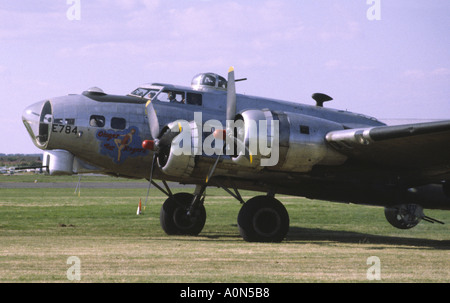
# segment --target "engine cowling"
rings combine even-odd
[[[341,124],[331,121],[306,115],[288,112],[278,112],[267,110],[247,110],[236,116],[235,123],[237,126],[235,132],[238,141],[243,142],[252,156],[252,161],[247,161],[247,165],[254,166],[267,167],[270,169],[297,172],[307,172],[311,170],[314,165],[338,165],[342,164],[346,161],[347,157],[339,153],[326,144],[325,137],[329,131],[345,129]],[[242,153],[233,158],[233,161],[240,163],[245,163],[245,154]]]
[[[172,132],[180,133],[172,141],[169,145],[159,152],[157,159],[159,166],[164,173],[171,176],[182,177],[187,177],[191,175],[195,165],[195,157],[198,153],[199,143],[199,135],[197,125],[195,121],[188,122],[183,120],[178,120],[167,125],[166,128]]]

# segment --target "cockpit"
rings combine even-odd
[[[202,105],[202,91],[227,91],[227,80],[223,77],[214,73],[200,73],[193,77],[191,84],[191,88],[166,84],[155,83],[151,84],[147,84],[137,88],[128,95],[131,96],[154,101],[166,102],[182,104],[198,105]]]
[[[195,90],[201,90],[199,91],[206,90],[214,89],[217,90],[226,90],[227,88],[227,80],[221,76],[217,74],[213,73],[204,73],[194,76],[194,77],[191,83],[192,88]]]
[[[131,96],[139,97],[144,99],[148,99],[154,101],[174,103],[179,104],[202,105],[202,95],[199,93],[192,92],[182,89],[178,87],[168,85],[160,86],[151,85],[147,87],[140,87],[136,89],[129,94]]]

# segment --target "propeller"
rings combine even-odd
[[[181,131],[181,127],[180,123],[173,125],[179,132],[174,131],[167,125],[160,131],[159,123],[156,111],[150,99],[146,105],[146,111],[151,135],[154,140],[143,140],[142,147],[147,150],[153,151],[156,155],[162,150],[166,150],[170,145],[172,141]]]
[[[227,126],[226,130],[218,129],[213,134],[216,139],[224,140],[224,148],[226,145],[226,137],[231,138],[235,146],[241,146],[244,144],[234,136],[234,129],[231,128],[231,122],[229,125],[228,121],[234,121],[236,114],[236,89],[235,82],[247,80],[245,79],[247,78],[235,80],[234,67],[230,67],[228,71],[227,90],[227,97],[226,118]],[[222,155],[218,155],[216,160],[206,178],[206,185],[209,181],[213,175],[221,156]],[[245,152],[250,162],[252,162],[252,155],[244,145]]]
[[[143,140],[142,147],[147,150],[153,151],[153,157],[150,178],[150,182],[151,184],[153,173],[153,167],[155,164],[156,157],[160,157],[169,151],[172,141],[181,131],[181,127],[178,123],[179,132],[170,128],[170,124],[165,126],[161,131],[156,111],[150,99],[146,105],[146,111],[152,140]],[[228,71],[227,91],[226,121],[234,121],[236,113],[236,89],[235,82],[247,80],[245,79],[235,79],[234,67],[230,67]],[[226,138],[231,138],[234,145],[237,146],[242,146],[244,143],[237,139],[234,135],[234,129],[230,128],[231,124],[227,123],[227,127],[226,130],[216,130],[214,134],[215,138],[224,140],[224,148],[226,143]],[[206,185],[213,175],[218,163],[221,159],[219,154],[216,160],[206,178]],[[252,155],[244,145],[247,159],[252,163]],[[172,123],[172,128],[177,128],[176,124]]]
[[[160,131],[159,123],[156,111],[150,99],[146,105],[146,111],[151,135],[154,140],[144,140],[142,143],[142,147],[147,150],[153,151],[153,154],[151,166],[149,179],[149,183],[145,205],[146,206],[153,177],[154,166],[159,155],[166,152],[170,150],[170,145],[174,137],[176,137],[179,133],[172,131],[168,126],[164,127],[162,131]],[[181,133],[181,126],[182,125],[178,124],[179,129]]]

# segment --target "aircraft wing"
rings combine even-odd
[[[332,131],[326,135],[326,140],[333,148],[346,155],[351,159],[355,159],[378,164],[379,165],[414,170],[428,171],[433,174],[445,174],[450,175],[450,119],[445,121],[411,124],[392,126],[385,126],[355,129],[350,129],[338,131]]]

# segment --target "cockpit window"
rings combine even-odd
[[[149,89],[142,88],[138,88],[132,92],[131,91],[131,95],[139,96],[140,97],[144,97],[149,91]]]
[[[176,91],[166,90],[162,92],[157,96],[157,100],[162,102],[181,103],[185,104],[185,94],[184,92]]]
[[[150,90],[147,94],[145,98],[149,99],[153,99],[154,95],[155,97],[158,91],[156,90]]]
[[[142,98],[151,99],[157,95],[160,90],[161,89],[149,88],[144,88],[140,87],[130,93],[129,95],[138,97]]]

